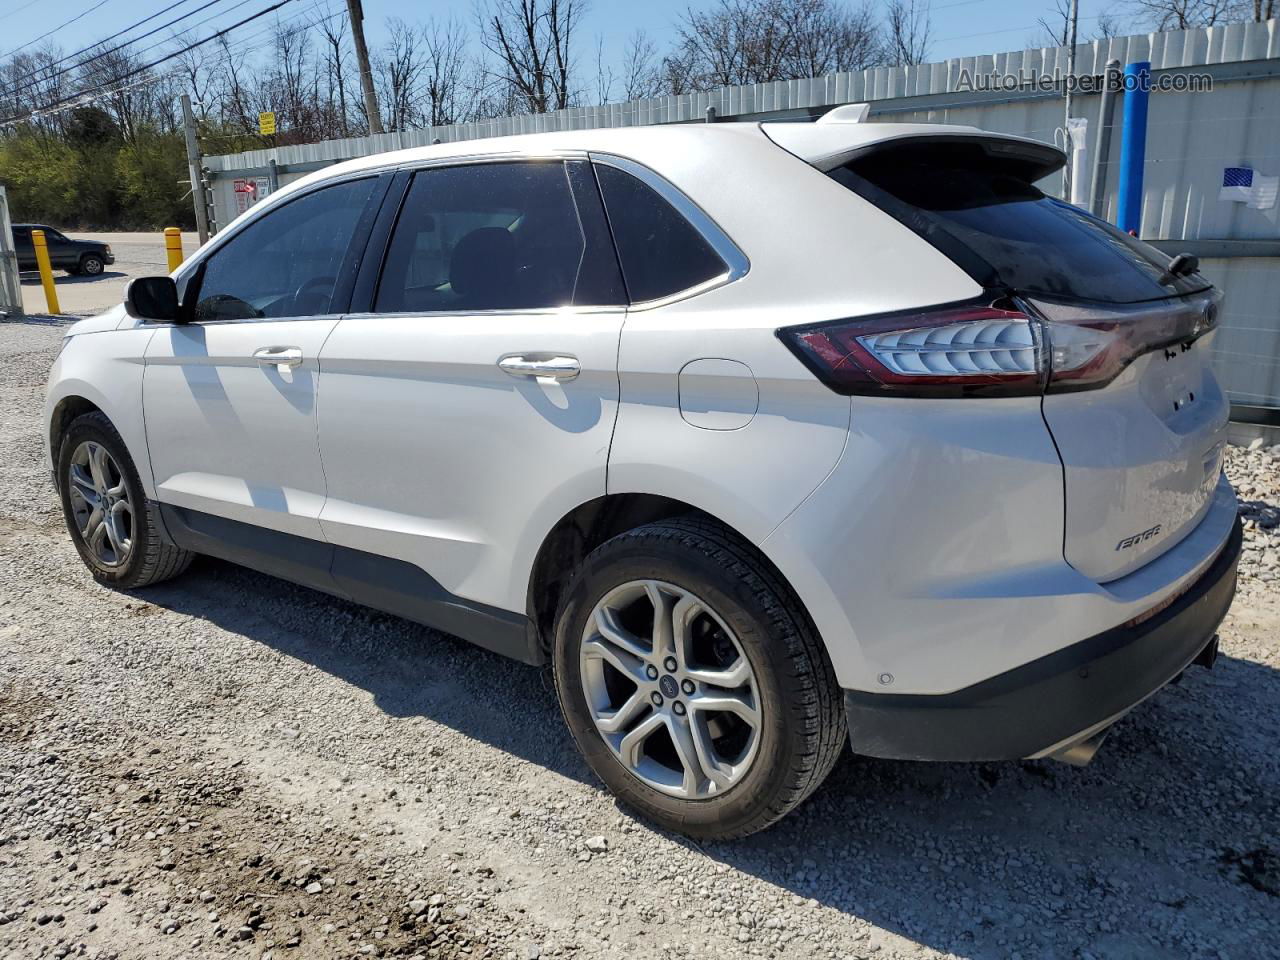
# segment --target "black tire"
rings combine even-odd
[[[105,268],[105,262],[99,254],[89,253],[82,256],[79,262],[77,273],[91,276],[96,276],[102,274]]]
[[[839,757],[847,736],[840,692],[824,646],[807,613],[781,577],[748,543],[711,520],[691,517],[648,524],[609,540],[591,553],[573,579],[557,619],[553,655],[557,692],[566,721],[589,765],[620,800],[663,827],[698,838],[727,839],[745,836],[766,828],[798,806],[823,782]],[[759,748],[748,772],[722,794],[697,800],[668,796],[636,777],[614,754],[595,726],[583,688],[579,653],[588,618],[601,598],[620,584],[643,579],[661,580],[692,592],[707,602],[735,633],[755,675],[763,718]]]
[[[161,534],[153,503],[146,498],[134,463],[117,431],[105,414],[94,412],[77,417],[65,431],[60,441],[57,459],[57,473],[60,498],[68,531],[80,557],[98,582],[119,589],[131,589],[145,587],[174,577],[185,571],[191,562],[192,554],[173,545]],[[104,565],[86,542],[75,519],[72,504],[69,477],[72,459],[79,447],[88,440],[102,445],[114,460],[132,506],[132,546],[123,562],[116,566]]]

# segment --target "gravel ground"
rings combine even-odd
[[[67,541],[39,456],[43,384],[62,330],[52,323],[0,323],[0,958],[84,956],[105,958],[538,957],[1280,957],[1280,514],[1280,449],[1232,450],[1226,467],[1239,487],[1249,527],[1240,594],[1222,631],[1224,655],[1214,671],[1195,670],[1123,721],[1089,768],[1040,762],[965,765],[876,762],[845,755],[826,787],[777,828],[744,842],[699,846],[631,819],[589,776],[562,725],[547,676],[405,622],[212,560],[199,561],[184,579],[132,596],[93,584]]]

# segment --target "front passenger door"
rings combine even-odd
[[[271,209],[216,247],[189,278],[183,300],[193,322],[168,326],[153,336],[147,351],[143,401],[148,447],[159,501],[180,509],[180,522],[214,537],[227,538],[230,528],[210,517],[322,541],[318,518],[326,493],[316,436],[318,355],[346,304],[372,209],[384,181],[368,177],[325,186]]]

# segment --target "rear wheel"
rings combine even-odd
[[[731,838],[763,830],[802,802],[826,777],[842,749],[845,733],[838,688],[823,646],[801,606],[775,572],[749,545],[717,524],[697,518],[649,524],[608,541],[588,556],[569,591],[557,622],[554,656],[557,689],[566,720],[589,764],[619,798],[662,826],[700,838]]]
[[[96,580],[111,586],[126,589],[146,586],[176,576],[189,566],[192,555],[169,543],[160,533],[153,505],[145,496],[133,462],[113,425],[103,414],[96,412],[77,417],[66,430],[59,445],[58,468],[60,494],[67,527],[77,551]]]
[[[101,255],[90,253],[82,256],[79,262],[78,273],[90,276],[95,276],[99,275],[104,271],[105,265]]]

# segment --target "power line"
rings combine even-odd
[[[51,67],[56,66],[91,50],[100,44],[107,43],[128,32],[191,0],[175,0],[177,1],[155,13],[122,29],[103,39],[65,56],[46,66]],[[40,0],[32,0],[33,3]]]
[[[119,86],[107,89],[114,81],[110,81],[98,88],[71,95],[66,102],[58,106],[36,109],[22,118],[0,121],[0,126],[8,126],[23,120],[56,115],[128,90],[141,88],[178,77],[177,71],[171,71]],[[254,41],[271,33],[279,26],[295,22],[313,13],[319,13],[326,9],[317,6],[277,22],[276,27],[270,27],[238,39],[234,44],[235,52],[252,53],[267,47],[270,41],[255,44]],[[346,14],[345,9],[331,12],[308,25],[314,27]],[[228,45],[228,49],[215,57],[215,63],[224,58],[229,60],[233,53],[232,45]]]
[[[79,14],[21,46],[4,54],[2,59],[6,59],[20,52],[30,46],[50,36],[60,30],[81,19],[99,8],[110,0],[99,0],[96,4]]]
[[[153,35],[224,0],[210,0],[201,6],[143,34],[95,54],[82,61],[75,62],[61,70],[51,74],[44,74],[45,71],[87,53],[138,26],[190,0],[179,0],[158,13],[128,28],[61,58],[13,81],[11,86],[3,92],[11,95],[17,92],[17,87],[25,81],[36,78],[48,82]],[[250,0],[242,0],[230,9],[244,5]],[[202,25],[206,20],[195,26]]]
[[[965,35],[941,38],[933,42],[940,43],[963,39],[969,39],[1008,33],[1034,30],[1041,25],[1037,24],[1028,26],[1017,27],[988,31]],[[1105,14],[1079,18],[1080,21],[1094,20],[1101,19]]]
[[[109,82],[120,83],[177,57],[189,50],[194,49],[225,35],[243,25],[258,19],[288,4],[294,0],[280,0],[276,3],[252,15],[201,40],[197,41],[146,64],[136,67]],[[63,106],[71,101],[97,91],[81,91],[76,94],[62,99],[37,110],[29,111],[25,114],[0,119],[0,125],[6,125]],[[104,90],[110,84],[103,84],[96,90]]]
[[[5,20],[25,10],[41,0],[28,0],[28,2],[4,15],[0,16],[0,20]]]

